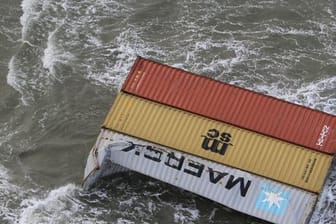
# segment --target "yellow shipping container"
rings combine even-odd
[[[121,92],[116,99],[103,125],[106,128],[156,143],[223,164],[227,165],[298,187],[309,191],[316,192],[320,191],[326,176],[332,160],[332,156],[325,154],[269,137],[253,132],[187,112]],[[176,158],[176,167],[181,162]]]

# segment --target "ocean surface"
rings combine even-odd
[[[139,55],[210,77],[330,113],[336,115],[336,9],[334,0],[206,0],[57,0],[0,0],[0,224],[114,223],[118,224],[149,223],[168,224],[175,223],[190,224],[261,223],[265,222],[229,209],[205,199],[147,177],[134,173],[129,173],[102,181],[99,187],[91,192],[82,192],[81,182],[88,153],[95,141],[103,121],[135,58]],[[314,212],[311,223],[336,223],[336,161],[334,163],[319,202]]]

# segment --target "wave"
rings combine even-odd
[[[181,68],[307,106],[336,115],[336,78],[334,71],[336,48],[332,40],[336,25],[331,9],[326,7],[327,12],[332,19],[319,20],[312,17],[297,25],[286,22],[282,24],[278,18],[273,18],[272,14],[266,14],[266,19],[262,24],[258,22],[255,12],[265,12],[276,5],[276,1],[237,3],[225,6],[212,1],[205,3],[198,1],[190,3],[182,2],[167,4],[157,10],[157,3],[142,5],[132,1],[110,1],[100,0],[93,2],[88,0],[78,1],[63,0],[59,1],[23,0],[21,6],[23,14],[20,19],[21,25],[21,43],[17,52],[8,63],[7,83],[20,93],[23,105],[29,105],[41,99],[48,101],[48,94],[53,85],[62,83],[67,89],[66,82],[75,80],[77,85],[88,81],[94,88],[113,89],[120,88],[137,55],[154,59]],[[22,189],[11,182],[9,170],[0,165],[0,194],[2,201],[23,200],[16,208],[9,205],[0,205],[0,219],[15,223],[84,223],[135,223],[138,218],[148,221],[146,212],[150,213],[149,218],[164,215],[161,210],[168,210],[174,217],[169,217],[171,222],[186,223],[198,222],[203,217],[194,200],[170,201],[163,195],[155,196],[153,192],[141,192],[149,195],[150,199],[143,199],[137,188],[132,188],[122,183],[124,187],[129,188],[129,192],[123,193],[125,189],[119,189],[120,195],[110,193],[109,198],[117,197],[114,205],[123,207],[111,214],[109,208],[104,207],[103,203],[109,201],[101,193],[82,195],[79,185],[69,184],[50,191],[43,190],[41,185],[39,191],[23,195],[19,192],[32,190]],[[335,203],[336,163],[333,168],[325,186],[313,220],[335,220]],[[35,111],[38,125],[44,132],[52,123],[47,118],[56,116],[65,105],[56,105],[55,110],[43,108],[39,111]],[[0,137],[0,146],[10,138],[17,136],[20,131],[11,132],[4,129],[9,135]],[[289,14],[298,19],[302,14],[288,10]],[[210,222],[216,213],[216,207],[208,216]],[[26,139],[27,145],[38,143]],[[63,127],[59,121],[56,127]],[[306,68],[311,62],[313,66]]]
[[[136,20],[141,13],[151,9],[155,4],[142,7],[136,4],[128,3],[97,1],[93,4],[87,0],[79,3],[64,0],[57,3],[51,1],[31,0],[24,0],[21,5],[23,13],[21,17],[22,31],[22,40],[30,45],[40,49],[32,56],[40,58],[32,64],[26,64],[17,56],[13,57],[9,66],[8,83],[21,93],[26,98],[35,98],[34,92],[46,93],[46,85],[50,85],[56,81],[60,82],[69,75],[74,75],[91,81],[95,84],[119,89],[137,55],[157,59],[179,67],[226,81],[234,81],[246,87],[253,86],[256,81],[260,82],[264,77],[268,82],[266,73],[279,72],[285,74],[294,68],[293,61],[298,61],[307,57],[307,52],[299,52],[298,49],[302,49],[302,39],[307,38],[319,48],[312,49],[307,45],[313,59],[318,59],[318,55],[325,54],[325,49],[334,49],[329,37],[334,28],[332,21],[324,23],[312,18],[303,24],[302,15],[297,7],[291,10],[276,11],[274,1],[262,2],[255,4],[248,2],[244,5],[245,11],[253,15],[254,10],[261,10],[266,20],[263,26],[252,23],[251,26],[246,26],[247,21],[234,20],[241,15],[236,11],[243,7],[239,4],[228,5],[225,8],[214,1],[207,3],[207,7],[195,7],[191,12],[185,4],[180,3],[167,5],[169,11],[175,11],[176,17],[159,18],[155,11],[149,11],[141,21]],[[290,24],[291,20],[282,25],[278,17],[281,12],[295,16],[291,19],[299,20],[300,26]],[[21,70],[17,70],[23,66],[36,66],[28,72],[41,74],[32,77]],[[281,52],[274,54],[270,51],[276,43],[284,43],[277,49]],[[289,42],[295,50],[285,51]],[[218,20],[222,17],[223,9],[226,14],[225,20]],[[278,42],[273,43],[272,38],[276,34],[281,36],[273,39]],[[275,11],[275,15],[267,14],[268,10]],[[42,30],[41,34],[36,34],[37,28]],[[33,79],[34,83],[26,83],[28,79]],[[184,14],[177,9],[185,8]]]
[[[80,202],[74,197],[75,193],[80,189],[73,184],[69,184],[61,187],[51,191],[47,194],[45,198],[33,197],[29,199],[24,199],[21,204],[21,209],[18,220],[18,223],[22,224],[49,223],[78,223],[84,220],[80,217],[76,217],[76,215],[81,209],[84,205]],[[92,219],[90,220],[86,220],[88,223],[92,223],[95,221]]]
[[[19,224],[52,223],[98,223],[102,224],[113,223],[138,223],[139,219],[144,223],[150,223],[157,213],[163,213],[162,215],[171,217],[166,217],[176,223],[187,224],[199,220],[199,212],[197,208],[194,208],[193,202],[185,203],[178,203],[174,201],[160,200],[161,195],[167,194],[167,190],[161,193],[155,192],[154,194],[150,188],[155,188],[160,187],[160,184],[140,181],[142,190],[138,193],[128,188],[139,188],[138,183],[132,184],[123,181],[118,185],[113,186],[114,191],[97,189],[91,193],[82,191],[81,187],[72,184],[68,184],[52,190],[44,195],[35,194],[22,201],[17,215],[14,221]],[[169,209],[174,212],[171,214],[164,214],[163,210]],[[121,180],[117,178],[111,181],[113,182]],[[119,192],[117,195],[115,191]]]
[[[55,40],[55,36],[57,33],[61,28],[64,23],[65,22],[61,22],[53,31],[49,33],[47,40],[46,48],[44,49],[43,54],[41,58],[43,66],[47,71],[49,75],[49,77],[60,82],[62,78],[60,74],[57,74],[56,66],[59,64],[68,64],[75,60],[75,59],[74,55],[67,51],[63,49],[62,50],[62,46],[59,46]]]
[[[8,64],[9,71],[7,77],[7,83],[21,94],[21,99],[24,105],[30,104],[46,94],[55,81],[60,81],[60,80],[55,71],[54,67],[58,62],[65,63],[71,62],[72,55],[65,51],[60,52],[60,48],[55,44],[54,37],[64,22],[62,7],[60,3],[53,3],[52,1],[30,0],[23,0],[21,6],[23,14],[20,18],[22,28],[21,29],[21,41],[16,54],[12,56]],[[54,14],[56,16],[50,16]]]

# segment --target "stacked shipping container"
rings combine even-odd
[[[286,216],[293,215],[290,219],[292,223],[305,223],[314,206],[315,200],[322,187],[332,160],[333,155],[336,151],[336,117],[328,114],[284,101],[248,90],[223,83],[149,60],[138,57],[129,74],[103,125],[107,129],[130,136],[147,141],[148,145],[155,143],[192,157],[222,166],[235,172],[241,172],[260,182],[257,186],[262,186],[265,181],[277,182],[277,189],[285,189],[292,196],[284,198],[280,198],[280,191],[270,192],[263,191],[269,196],[257,200],[245,201],[249,206],[233,206],[231,202],[237,195],[224,196],[222,201],[217,200],[206,191],[198,191],[176,180],[168,180],[164,174],[160,177],[154,172],[142,172],[139,166],[135,170],[207,197],[239,211],[277,223],[282,222],[278,212],[284,209],[280,204],[280,200],[286,200],[290,208],[299,198],[309,201],[309,210],[305,208],[303,214],[298,215],[300,221],[294,221],[296,214],[286,211]],[[274,211],[263,215],[256,208],[260,205],[257,201],[269,202],[268,207]],[[200,172],[200,165],[193,165],[191,173]],[[210,176],[213,180],[226,175],[218,173]],[[159,169],[159,163],[152,163],[157,165]]]
[[[331,154],[336,153],[336,117],[332,115],[284,101],[279,99],[261,94],[201,76],[149,60],[138,57],[129,74],[123,86],[122,90],[128,93],[167,105],[174,107],[237,126],[246,129],[276,138],[323,152]]]
[[[308,190],[312,192],[319,192],[322,186],[332,160],[332,156],[303,148],[303,147],[288,143],[224,123],[216,121],[174,108],[124,93],[120,93],[114,103],[114,104],[103,125],[106,128],[165,146],[216,162],[253,173]]]
[[[101,154],[100,152],[110,151],[109,159],[118,166],[113,172],[118,172],[122,166],[130,169],[203,196],[217,202],[239,211],[267,220],[273,223],[284,223],[288,224],[303,223],[307,222],[317,197],[315,194],[270,180],[253,174],[216,163],[169,148],[165,147],[115,132],[108,129],[102,129],[97,141],[96,147],[102,150],[91,154]],[[103,158],[98,156],[98,161]]]

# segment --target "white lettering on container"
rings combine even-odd
[[[316,143],[316,145],[320,146],[322,147],[329,132],[330,128],[330,126],[326,125],[324,125],[319,136],[319,138]]]

